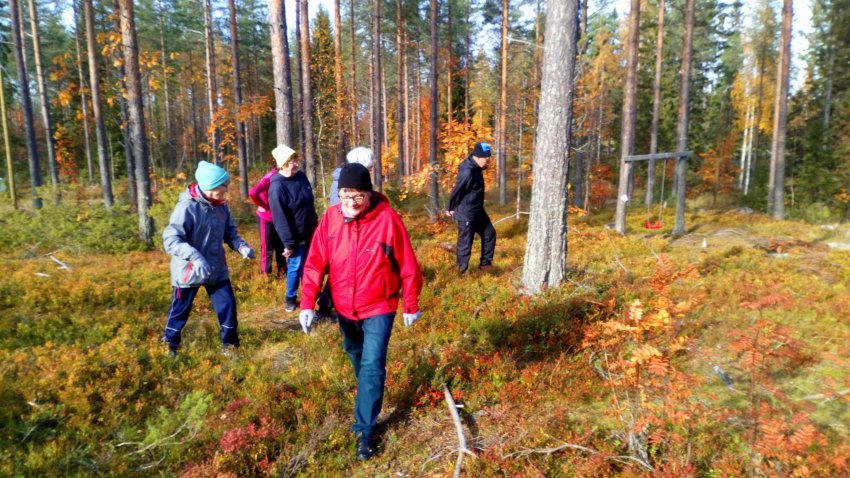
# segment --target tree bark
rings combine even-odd
[[[302,95],[302,126],[304,141],[303,146],[306,174],[308,179],[312,185],[316,186],[316,164],[314,152],[313,123],[313,112],[310,70],[311,66],[310,49],[310,41],[308,11],[308,0],[300,0],[301,6],[300,18],[301,28],[301,65],[302,71],[301,75],[302,79],[301,87]]]
[[[33,207],[40,210],[42,206],[42,201],[37,189],[42,186],[42,182],[38,151],[37,147],[31,98],[29,88],[29,80],[24,58],[22,29],[22,20],[19,15],[20,11],[18,0],[10,0],[9,8],[11,13],[12,33],[16,66],[18,74],[18,83],[20,87],[21,103],[24,116],[24,124],[30,177],[33,199]]]
[[[293,121],[293,105],[291,73],[289,59],[289,51],[285,10],[282,0],[269,0],[269,15],[270,35],[273,65],[275,102],[276,138],[277,144],[284,144],[294,148]]]
[[[372,0],[371,51],[371,76],[372,108],[371,112],[372,146],[374,157],[374,164],[372,173],[374,186],[377,191],[382,191],[382,166],[381,161],[383,141],[383,122],[381,76],[381,54],[380,21],[381,14],[380,5],[381,0]]]
[[[89,82],[91,86],[92,106],[95,128],[99,168],[101,179],[101,184],[104,203],[107,208],[113,208],[114,202],[111,180],[111,161],[108,151],[105,123],[100,95],[100,83],[98,67],[98,58],[93,16],[93,9],[92,0],[84,0],[84,11],[86,26],[86,33],[89,69]]]
[[[453,82],[453,74],[452,69],[454,66],[453,61],[452,40],[453,42],[452,19],[451,0],[446,0],[446,18],[447,22],[446,27],[446,46],[447,56],[445,65],[447,87],[446,91],[447,95],[446,100],[447,110],[447,121],[451,122],[454,121],[454,115],[452,102],[453,96],[452,90]]]
[[[17,210],[18,206],[13,165],[12,160],[6,111],[4,71],[0,69],[0,121],[2,124],[3,136],[7,170],[7,174],[11,199],[14,210]]]
[[[792,0],[784,0],[782,14],[782,27],[779,64],[778,65],[771,156],[771,166],[773,187],[770,191],[773,199],[773,218],[779,220],[784,220],[784,193],[786,160],[785,156],[790,66],[790,47],[792,26],[793,8]]]
[[[151,205],[151,193],[149,169],[148,149],[143,107],[142,89],[138,57],[138,46],[136,33],[133,0],[118,0],[120,8],[120,18],[126,77],[128,106],[130,119],[131,139],[136,170],[136,182],[138,190],[138,210],[140,238],[147,243],[151,242],[153,231],[153,221],[148,215],[148,211]]]
[[[93,182],[93,161],[88,109],[88,103],[85,91],[86,87],[85,76],[83,72],[80,39],[82,35],[80,28],[81,21],[79,17],[78,9],[76,1],[72,1],[74,15],[75,33],[75,45],[77,61],[77,66],[79,82],[79,88],[81,108],[81,112],[83,119],[84,144],[88,177],[89,182]]]
[[[567,237],[567,209],[568,199],[567,188],[572,96],[576,53],[577,14],[577,0],[549,0],[545,27],[547,34],[542,69],[541,98],[538,117],[534,164],[535,178],[532,188],[531,208],[528,230],[535,232],[528,235],[522,278],[522,284],[530,293],[537,293],[549,287],[557,287],[566,277]]]
[[[665,0],[659,0],[658,7],[658,22],[655,73],[653,92],[653,101],[650,140],[650,154],[655,154],[657,150],[659,125],[660,121],[661,93],[662,70],[663,64],[663,46],[665,23]],[[647,183],[645,201],[648,213],[653,200],[656,172],[656,160],[648,160]],[[663,170],[662,174],[666,174]]]
[[[351,65],[350,73],[351,79],[350,103],[349,108],[351,112],[351,145],[353,146],[359,143],[357,128],[357,113],[358,107],[356,85],[356,52],[355,29],[355,13],[354,4],[355,0],[350,0],[350,43]]]
[[[622,118],[621,145],[621,154],[618,193],[615,222],[615,230],[621,234],[625,234],[626,230],[625,224],[627,204],[630,199],[629,194],[629,185],[633,164],[625,161],[626,157],[634,154],[636,118],[637,76],[639,45],[640,0],[631,0],[627,48],[627,65]]]
[[[685,7],[685,23],[681,59],[681,80],[677,130],[677,152],[683,152],[688,150],[689,141],[688,137],[689,131],[689,97],[690,87],[694,22],[694,0],[687,0]],[[675,160],[675,187],[677,199],[676,204],[676,215],[674,227],[672,233],[675,237],[685,235],[685,221],[684,216],[686,192],[687,164],[687,157],[680,157]]]
[[[334,0],[334,74],[336,95],[335,100],[335,141],[336,145],[335,164],[341,164],[344,159],[347,147],[346,143],[345,126],[346,118],[344,101],[346,97],[345,86],[343,80],[343,67],[342,60],[340,0]]]
[[[127,171],[128,186],[127,189],[130,206],[132,211],[138,211],[138,189],[135,168],[136,168],[130,129],[130,118],[128,102],[126,96],[127,88],[126,75],[126,71],[124,63],[124,53],[123,48],[115,52],[115,58],[118,62],[118,72],[121,84],[121,90],[119,96],[119,102],[122,122],[121,130],[125,156],[125,164]],[[118,0],[113,3],[115,14],[113,19],[116,33],[122,34],[120,8]],[[191,49],[190,52],[190,70],[192,70],[191,65]]]
[[[205,35],[206,69],[207,75],[207,91],[209,115],[210,121],[209,126],[212,131],[212,139],[213,153],[212,158],[214,163],[220,163],[222,158],[220,128],[217,125],[218,96],[214,44],[214,33],[212,29],[212,23],[211,0],[203,0],[203,8]]]
[[[501,48],[501,66],[500,89],[499,117],[498,126],[498,150],[497,167],[499,191],[499,205],[504,206],[507,201],[507,175],[506,171],[507,165],[506,124],[507,116],[506,112],[507,108],[507,75],[508,45],[507,38],[509,15],[509,0],[503,0],[502,5]]]
[[[173,174],[175,170],[176,158],[176,141],[174,137],[174,131],[171,113],[171,105],[169,91],[168,53],[166,47],[164,28],[164,24],[166,13],[163,6],[162,0],[159,1],[160,25],[160,43],[162,62],[163,85],[164,103],[166,126],[167,165],[168,174]]]
[[[246,141],[245,122],[239,118],[242,102],[241,79],[238,45],[238,31],[236,21],[236,9],[235,0],[228,0],[229,10],[229,17],[231,40],[231,52],[233,76],[234,112],[234,119],[236,126],[236,133],[239,175],[241,179],[240,186],[240,192],[243,198],[248,198],[248,169],[246,149]]]
[[[59,172],[55,154],[54,133],[53,125],[49,107],[50,104],[47,92],[46,80],[42,66],[41,51],[41,39],[38,27],[38,13],[34,0],[28,0],[30,20],[31,32],[33,40],[33,54],[35,63],[37,84],[40,100],[41,113],[46,139],[48,169],[54,191],[54,200],[58,204],[60,200],[60,194],[58,189],[59,183]]]
[[[438,72],[437,67],[439,46],[437,25],[438,15],[438,0],[430,0],[431,67],[430,72],[430,129],[429,133],[430,195],[430,222],[436,222],[439,214],[439,186],[437,154],[438,143],[437,141],[438,119]]]
[[[397,149],[397,157],[398,177],[397,184],[400,189],[404,183],[406,154],[405,137],[406,118],[405,117],[404,79],[403,75],[404,69],[404,51],[402,13],[402,0],[396,0],[396,27],[397,61],[396,106],[397,106],[396,121]]]

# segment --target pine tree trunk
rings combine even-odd
[[[167,170],[169,174],[174,174],[175,170],[176,156],[176,141],[174,137],[174,131],[171,113],[172,108],[171,105],[169,91],[168,53],[166,47],[164,28],[164,21],[166,14],[164,10],[162,0],[159,0],[159,6],[160,42],[162,62],[163,88],[166,126],[167,166]]]
[[[118,0],[120,8],[120,18],[126,76],[128,106],[130,119],[131,139],[136,170],[136,182],[138,190],[138,210],[140,238],[147,243],[151,242],[153,231],[153,221],[148,215],[148,211],[151,205],[151,194],[147,138],[144,119],[142,89],[138,55],[138,46],[136,33],[133,0]]]
[[[285,9],[283,5],[283,0],[269,0],[269,14],[270,36],[273,63],[275,103],[276,137],[277,144],[284,144],[294,148],[293,121],[293,107],[292,86]]]
[[[240,119],[240,109],[242,104],[241,77],[238,46],[238,34],[236,20],[236,9],[235,0],[228,0],[231,41],[231,52],[233,76],[234,116],[234,120],[236,124],[236,133],[239,175],[241,179],[240,186],[240,192],[243,198],[248,198],[248,169],[246,147],[246,141],[245,122]]]
[[[121,130],[124,149],[128,183],[127,189],[129,202],[132,211],[138,211],[138,189],[136,178],[135,165],[135,161],[132,142],[130,136],[130,118],[128,102],[125,96],[127,91],[126,72],[124,64],[124,52],[122,48],[115,52],[115,59],[118,63],[118,73],[121,84],[121,91],[118,99],[120,107],[122,123]],[[120,6],[118,0],[114,0],[113,4],[115,13],[113,17],[115,32],[121,35],[122,31],[120,16]],[[190,51],[190,61],[191,59],[191,49]]]
[[[557,287],[566,277],[567,237],[567,188],[572,96],[576,52],[577,0],[549,0],[545,29],[547,33],[542,69],[541,98],[536,132],[537,136],[534,158],[535,179],[532,188],[531,206],[528,230],[535,232],[528,234],[522,278],[522,284],[530,293],[538,293],[548,288]]]
[[[447,35],[446,48],[447,54],[445,71],[446,71],[447,82],[447,87],[446,91],[447,95],[446,100],[447,110],[447,121],[450,122],[454,121],[454,115],[452,101],[453,96],[452,91],[453,76],[452,72],[453,64],[453,58],[452,43],[453,39],[451,0],[446,0],[446,12],[447,26],[446,31]]]
[[[83,72],[80,39],[82,35],[80,28],[81,23],[78,12],[77,1],[72,1],[75,27],[75,44],[79,85],[81,112],[83,119],[84,143],[88,177],[89,182],[93,182],[93,161],[88,109],[88,103],[85,91],[86,87],[85,76]]]
[[[685,8],[685,20],[682,52],[680,96],[677,129],[677,152],[683,152],[688,150],[689,141],[688,137],[689,131],[689,97],[690,87],[694,22],[694,0],[687,0]],[[686,233],[684,216],[686,192],[687,164],[687,158],[681,156],[675,160],[675,170],[676,210],[675,224],[672,232],[673,236],[681,236]]]
[[[192,150],[194,165],[197,166],[200,160],[198,152],[198,131],[203,129],[199,127],[200,120],[198,119],[197,106],[197,102],[194,77],[193,71],[194,72],[193,50],[190,46],[188,53],[189,61],[189,72],[190,104],[192,112]]]
[[[650,154],[655,154],[657,151],[661,101],[661,89],[663,58],[663,46],[665,23],[665,0],[659,0],[658,9],[657,43],[656,52],[655,74],[653,90],[653,100],[652,115],[650,137]],[[648,166],[645,201],[648,213],[653,200],[656,172],[656,160],[648,160]]]
[[[54,131],[52,120],[49,109],[50,102],[47,93],[46,79],[42,65],[41,50],[41,39],[38,27],[38,13],[34,0],[28,0],[28,4],[30,19],[31,32],[33,40],[33,54],[35,63],[37,84],[40,100],[41,114],[46,137],[48,171],[50,175],[52,185],[54,189],[54,199],[57,205],[60,201],[60,193],[58,189],[59,183],[59,172],[55,154]]]
[[[400,189],[403,185],[404,181],[406,156],[405,155],[405,134],[406,120],[405,115],[404,80],[403,76],[404,68],[404,58],[403,54],[404,50],[403,35],[402,10],[402,4],[401,0],[396,0],[396,32],[397,54],[397,75],[396,90],[397,112],[396,116],[397,156],[398,177],[397,184]]]
[[[774,112],[773,134],[771,152],[771,164],[773,188],[769,189],[773,199],[773,218],[779,220],[783,220],[785,216],[784,209],[784,193],[786,160],[785,156],[786,148],[786,138],[790,65],[790,48],[792,25],[793,10],[792,0],[784,0],[782,12],[782,27],[779,62],[777,69],[777,81]]]
[[[373,178],[373,185],[377,191],[382,191],[382,168],[381,161],[383,141],[383,128],[382,124],[383,116],[382,106],[381,69],[380,10],[380,0],[372,0],[371,51],[371,79],[372,105],[371,116],[372,142],[371,146],[374,155]]]
[[[89,69],[89,83],[91,87],[92,105],[96,137],[99,168],[101,179],[101,184],[104,203],[107,208],[112,208],[114,204],[111,179],[111,159],[108,153],[107,139],[105,123],[100,95],[100,83],[98,67],[98,58],[93,16],[93,9],[92,0],[84,0],[84,13],[86,25],[86,33]]]
[[[295,38],[296,44],[295,48],[296,66],[296,72],[298,87],[297,111],[295,113],[298,125],[298,147],[292,148],[304,150],[304,133],[303,114],[304,106],[303,85],[304,81],[303,74],[303,52],[301,48],[301,0],[295,0]],[[302,169],[306,169],[305,157],[302,155],[301,162]]]
[[[627,65],[622,118],[621,141],[621,153],[619,181],[615,222],[615,230],[621,234],[626,232],[625,226],[627,204],[630,199],[629,194],[629,184],[633,167],[632,163],[624,161],[626,157],[634,154],[637,98],[637,75],[639,44],[640,0],[631,0],[631,7],[629,17],[629,29],[627,46]]]
[[[301,73],[302,81],[301,85],[302,97],[302,127],[304,140],[302,144],[306,166],[306,175],[311,184],[316,185],[316,163],[314,150],[313,125],[313,110],[310,71],[311,67],[308,7],[308,0],[300,0],[301,6],[301,34],[300,38],[301,44]]]
[[[217,87],[216,69],[214,45],[215,40],[212,25],[211,0],[203,0],[203,6],[205,37],[206,66],[207,78],[207,92],[210,127],[213,131],[211,140],[213,148],[213,152],[212,159],[214,163],[220,163],[222,158],[220,128],[217,125],[218,94]]]
[[[430,0],[430,25],[431,47],[430,84],[430,121],[429,142],[430,186],[430,222],[436,222],[439,214],[439,186],[437,153],[438,143],[437,138],[438,126],[438,52],[439,48],[437,22],[438,14],[438,0]]]
[[[16,186],[12,161],[11,151],[8,126],[6,113],[5,90],[4,71],[0,69],[0,121],[2,124],[4,147],[6,160],[8,183],[9,183],[10,197],[14,210],[18,210],[18,205],[16,191]]]
[[[351,65],[350,74],[351,78],[350,97],[350,103],[349,108],[351,112],[351,145],[354,146],[359,143],[357,127],[357,111],[359,107],[357,100],[356,79],[356,48],[355,25],[355,13],[354,4],[355,0],[350,0],[350,43]]]
[[[507,202],[507,151],[506,124],[507,116],[506,112],[507,108],[507,76],[508,44],[507,39],[509,15],[509,0],[503,0],[502,5],[501,48],[501,66],[500,89],[499,115],[498,128],[498,151],[497,166],[499,194],[499,205],[504,206]]]
[[[334,116],[335,132],[335,140],[336,150],[334,158],[334,164],[340,164],[343,162],[347,148],[345,131],[345,126],[346,118],[344,101],[346,97],[345,86],[343,80],[343,70],[342,57],[340,0],[334,0],[334,68],[335,90],[335,112]]]

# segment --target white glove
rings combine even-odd
[[[315,317],[315,312],[311,309],[303,309],[299,314],[299,321],[303,331],[305,334],[310,333],[311,325]]]
[[[246,244],[244,244],[239,247],[238,252],[246,259],[252,259],[256,257],[255,254],[254,250],[249,246]]]
[[[409,327],[419,320],[421,316],[421,310],[414,313],[403,313],[403,321],[405,326]]]
[[[199,282],[205,281],[210,275],[212,271],[205,258],[198,253],[194,255],[193,259],[191,260],[192,270],[193,268],[192,275],[193,277],[197,277]]]

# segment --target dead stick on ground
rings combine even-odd
[[[475,458],[475,454],[467,448],[466,441],[461,421],[457,410],[457,406],[446,384],[443,384],[443,390],[444,396],[448,406],[458,437],[459,444],[457,461],[455,467],[454,478],[458,478],[460,475],[464,454],[468,454]]]

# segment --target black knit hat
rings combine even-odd
[[[481,158],[491,158],[491,148],[489,143],[485,142],[477,142],[474,146],[472,153],[473,156]]]
[[[341,169],[338,182],[338,186],[340,189],[345,188],[356,189],[362,191],[372,191],[372,183],[370,173],[368,169],[359,163],[350,163],[343,166]]]

